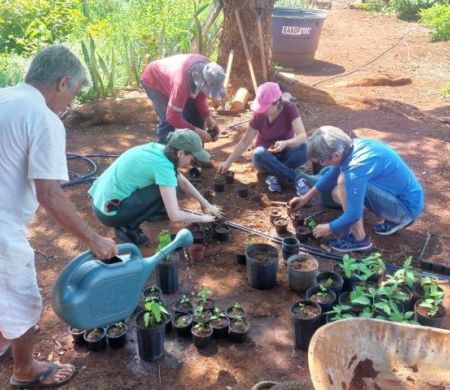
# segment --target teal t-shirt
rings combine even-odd
[[[174,164],[168,159],[164,153],[164,145],[156,143],[149,143],[147,144],[134,147],[125,152],[111,164],[97,180],[93,184],[88,191],[93,201],[95,207],[107,215],[115,215],[116,211],[107,212],[106,204],[115,198],[120,201],[127,198],[138,190],[154,184],[172,187],[177,187],[177,179]]]

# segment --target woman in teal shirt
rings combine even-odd
[[[88,191],[91,198],[95,215],[103,224],[115,228],[115,234],[120,240],[133,243],[139,246],[146,245],[148,238],[139,227],[142,222],[160,220],[168,217],[172,221],[178,221],[190,223],[197,222],[207,223],[222,215],[219,209],[208,202],[190,182],[177,169],[190,167],[196,160],[200,162],[209,162],[210,154],[203,149],[200,137],[193,130],[183,129],[170,134],[167,145],[151,143],[134,147],[124,153],[96,180]],[[197,216],[179,209],[177,197],[177,188],[197,199],[205,213]]]

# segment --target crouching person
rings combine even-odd
[[[167,145],[156,143],[150,143],[134,147],[124,153],[96,180],[88,191],[92,201],[94,213],[101,223],[114,228],[116,237],[122,241],[131,242],[139,246],[148,244],[148,237],[140,230],[140,225],[145,221],[154,221],[168,218],[172,221],[180,221],[188,223],[197,222],[211,222],[217,217],[221,217],[220,210],[208,202],[179,170],[179,168],[188,168],[196,161],[207,163],[211,160],[209,154],[203,149],[200,137],[193,130],[183,129],[169,134]],[[200,204],[205,214],[196,215],[180,210],[177,197],[177,188],[196,199]]]
[[[363,222],[363,211],[365,206],[381,219],[373,228],[374,233],[381,235],[390,235],[412,224],[424,209],[424,192],[414,174],[395,150],[380,141],[369,139],[352,139],[340,129],[332,126],[324,126],[317,129],[308,141],[308,152],[310,159],[323,165],[331,167],[305,195],[293,198],[289,203],[294,209],[299,209],[321,192],[332,191],[333,199],[343,207],[343,214],[329,223],[319,224],[313,231],[315,238],[326,237],[333,233],[343,232],[342,237],[330,240],[329,246],[337,251],[344,252],[367,250],[372,247],[372,240],[365,232]]]

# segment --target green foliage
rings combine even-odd
[[[144,326],[147,327],[153,327],[163,322],[164,320],[164,316],[169,314],[168,313],[163,304],[153,301],[149,301],[145,303],[144,308],[145,312],[143,316]]]
[[[394,277],[398,282],[400,284],[405,284],[410,288],[412,288],[415,282],[416,278],[420,278],[420,274],[413,268],[412,263],[412,256],[409,256],[404,262],[403,267],[395,272]]]
[[[425,9],[420,10],[419,15],[420,17],[419,22],[424,25],[431,28],[431,37],[432,41],[450,40],[450,4],[445,5],[434,4],[431,8]]]
[[[27,66],[27,62],[24,58],[17,55],[12,54],[8,55],[0,53],[0,88],[14,85],[23,80],[25,75]]]
[[[342,268],[343,273],[346,278],[350,278],[358,268],[357,259],[353,258],[348,255],[344,255],[343,257],[342,264],[340,264],[341,270]]]
[[[110,55],[106,57],[106,61],[98,51],[93,37],[89,34],[89,43],[81,42],[83,56],[91,77],[93,90],[96,98],[109,96],[114,94],[116,73],[115,68],[115,54],[113,46],[110,50]]]
[[[211,320],[217,320],[226,318],[226,316],[224,312],[218,308],[214,308],[213,314],[211,318]]]
[[[279,7],[298,8],[314,8],[314,1],[312,0],[277,0],[275,3],[275,7]]]
[[[395,12],[396,16],[401,19],[410,20],[417,20],[422,9],[426,9],[431,7],[435,4],[439,4],[439,1],[433,0],[393,0],[389,3],[389,7]]]
[[[313,229],[318,225],[316,221],[312,218],[308,218],[307,223],[306,221],[306,225],[310,228]]]
[[[180,299],[180,304],[189,304],[190,302],[190,301],[189,297],[184,294],[183,293],[181,300]]]
[[[12,52],[29,56],[44,47],[55,42],[65,40],[75,32],[79,30],[86,20],[81,10],[81,2],[72,0],[2,0],[0,11],[0,35],[2,38],[0,41],[0,52]]]
[[[197,299],[198,303],[203,304],[205,304],[212,291],[207,288],[208,287],[203,287],[197,294]]]
[[[351,307],[347,305],[335,305],[331,310],[325,313],[326,314],[330,314],[329,319],[331,321],[336,321],[341,319],[352,318],[354,317],[350,311]]]
[[[381,12],[386,10],[386,2],[382,0],[369,0],[369,1],[357,3],[353,4],[352,7],[363,11],[368,11]]]

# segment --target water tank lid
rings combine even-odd
[[[272,17],[279,17],[297,19],[323,19],[327,17],[326,13],[318,10],[298,8],[278,7],[274,7],[272,13]]]

